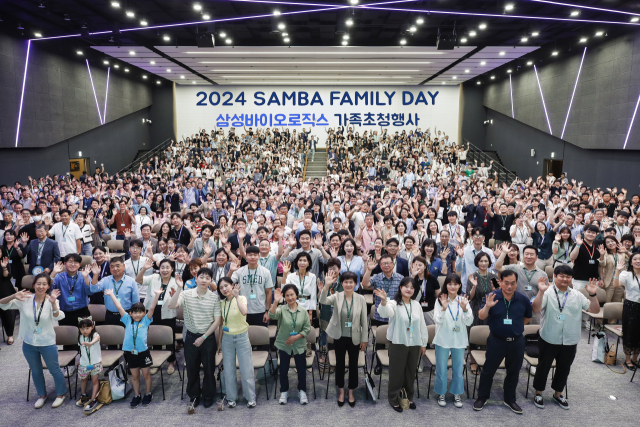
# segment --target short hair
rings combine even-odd
[[[474,264],[477,268],[481,259],[486,256],[489,262],[488,268],[490,268],[492,265],[491,258],[488,253],[484,252],[485,251],[480,251],[474,258]]]
[[[128,311],[130,313],[134,313],[141,312],[146,313],[147,310],[146,309],[143,303],[139,302],[137,302],[132,305]]]
[[[304,229],[300,231],[298,235],[298,239],[299,239],[304,235],[308,235],[310,239],[311,237],[312,239],[312,235],[310,231],[305,229]]]
[[[590,224],[584,227],[584,232],[589,231],[597,233],[600,231],[598,227],[592,224]]]
[[[506,269],[500,273],[500,279],[503,280],[508,277],[513,276],[517,276],[516,272],[514,270]]]
[[[336,258],[329,258],[331,259],[327,260],[326,265],[327,269],[329,269],[333,267],[337,267],[340,269],[342,264],[341,263],[340,259]]]
[[[447,215],[449,217],[455,216],[456,217],[458,216],[456,211],[450,210]]]
[[[345,272],[340,276],[340,283],[344,283],[347,280],[353,280],[356,285],[358,282],[358,278],[356,274],[356,273],[349,271]]]
[[[202,226],[201,231],[204,231],[206,229],[210,230],[211,234],[213,235],[215,229],[214,226],[213,226],[209,224],[206,224]]]
[[[381,264],[383,259],[388,258],[392,260],[393,260],[392,256],[388,254],[384,253],[386,254],[382,254],[380,258],[379,264]]]
[[[282,293],[283,297],[289,290],[293,290],[295,292],[296,296],[296,299],[299,295],[299,292],[297,286],[292,284],[286,284],[282,289]]]
[[[178,219],[182,219],[179,213],[172,213],[170,217],[172,219],[176,218],[177,217]]]
[[[110,263],[111,265],[115,263],[120,263],[124,264],[124,258],[121,256],[110,257]]]
[[[217,249],[214,255],[214,258],[218,258],[217,257],[220,253],[224,253],[224,254],[227,258],[228,261],[230,259],[229,255],[225,249],[226,248],[222,247]]]
[[[213,272],[210,268],[206,267],[203,267],[199,269],[196,275],[196,277],[199,277],[203,275],[207,275],[211,278],[215,277]]]
[[[82,262],[82,258],[79,254],[75,253],[71,253],[71,254],[66,255],[63,262],[65,263],[69,261],[69,260],[73,260],[78,263],[80,263]]]
[[[441,294],[447,295],[448,293],[447,285],[452,282],[457,284],[460,285],[460,286],[457,293],[459,296],[462,292],[462,286],[461,279],[459,275],[455,273],[449,273],[446,277],[442,285],[441,290]]]
[[[385,246],[387,246],[392,243],[396,243],[394,244],[399,245],[399,240],[393,237],[388,239]]]
[[[310,270],[312,265],[312,259],[309,253],[302,251],[298,253],[294,260],[292,264],[292,268],[296,271],[300,268],[298,268],[298,263],[301,258],[306,258],[308,262],[308,265],[307,270]]]
[[[260,252],[259,247],[254,245],[247,247],[245,251],[246,254],[259,254]]]
[[[565,264],[559,264],[558,266],[554,268],[554,273],[553,271],[554,276],[560,275],[561,274],[573,277],[573,268]]]
[[[525,245],[522,251],[523,255],[525,250],[526,251],[528,249],[534,250],[537,256],[539,252],[538,248],[532,245]]]
[[[130,242],[130,246],[136,246],[142,248],[144,248],[144,244],[142,240],[140,239],[135,239]]]
[[[189,249],[185,245],[177,243],[175,250],[176,253],[178,250],[182,250],[188,254],[189,253]]]
[[[406,236],[404,240],[406,245],[406,241],[408,240],[411,240],[414,244],[415,242],[415,238],[413,236],[409,235],[410,236]]]
[[[144,224],[140,227],[140,231],[141,230],[145,228],[149,228],[151,231],[151,225],[149,224]]]

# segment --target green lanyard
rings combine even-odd
[[[123,284],[124,280],[122,278],[120,281],[116,282],[114,278],[113,280],[113,285],[116,297],[117,298],[118,298],[119,292]],[[120,286],[116,288],[116,286],[119,282]]]
[[[304,289],[306,278],[306,276],[300,276],[299,274],[300,288],[300,293],[303,297],[304,295]]]
[[[161,283],[162,292],[159,298],[160,301],[163,301],[165,296],[166,291],[168,287],[168,283],[166,284]]]
[[[255,279],[257,274],[257,267],[254,271],[254,273],[252,277],[250,269],[247,269],[247,270],[249,274],[249,283],[251,288],[251,292],[253,295],[254,291],[253,288],[255,283]]]
[[[88,362],[88,364],[91,365],[90,351],[90,347],[87,347],[83,346],[85,350],[87,356]],[[86,337],[83,336],[83,342],[89,342],[91,341],[87,341]]]
[[[479,274],[477,274],[478,281],[479,281],[482,288],[485,294],[487,294],[489,290],[489,277],[487,273],[487,276],[483,276]]]
[[[353,262],[353,258],[351,263],[347,263],[346,258],[346,257],[345,255],[344,259],[347,270],[348,271],[350,271],[350,266]]]
[[[503,227],[504,228],[506,228],[507,215],[500,215],[501,221],[502,219]]]
[[[230,301],[229,300],[225,301],[225,304],[222,309],[223,313],[224,324],[225,326],[227,325],[227,321],[231,306],[231,304],[235,297],[232,297]],[[227,308],[226,313],[225,312],[225,308]]]
[[[350,321],[351,317],[351,313],[353,305],[354,298],[352,297],[351,305],[350,306],[345,298],[345,302],[347,313],[347,317]]]
[[[137,264],[137,268],[134,266],[133,262],[135,261],[131,260],[132,269],[133,269],[136,276],[137,276],[140,269],[140,265],[139,267],[140,262],[140,258],[139,257]]]
[[[260,265],[266,268],[265,266],[267,262],[268,261],[270,256],[268,256],[264,258],[260,258],[259,261]]]
[[[510,318],[509,317],[509,310],[511,302],[512,301],[507,301],[506,298],[502,298],[504,299],[504,303],[506,308],[506,319]]]
[[[290,313],[292,320],[292,332],[297,332],[296,329],[296,320],[298,311],[296,309],[295,313],[290,311],[290,309],[287,311]]]
[[[404,302],[403,305],[407,314],[409,322],[409,327],[408,325],[407,331],[410,331],[412,322],[412,314],[410,309],[407,309],[407,306]]]
[[[136,343],[138,332],[139,327],[140,329],[140,322],[132,322],[132,326],[133,344],[133,349],[135,352],[136,348]],[[135,323],[138,323],[138,328],[135,328]]]
[[[70,225],[70,223],[66,228],[66,230],[63,224],[61,227],[62,229],[62,237],[64,241],[65,237],[65,236],[68,229]]]
[[[526,274],[530,272],[525,268],[523,268],[523,271],[526,277],[528,282],[528,286],[532,285],[531,284],[531,281],[533,277],[536,273],[536,272],[535,268],[531,273],[531,274],[532,275]]]

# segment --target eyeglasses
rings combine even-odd
[[[556,277],[557,279],[568,280],[572,280],[572,276],[569,276],[562,274],[561,275],[557,275]]]
[[[393,265],[393,263],[387,262],[379,264],[382,266],[388,266]]]
[[[484,238],[484,236],[480,235],[474,235],[473,238],[476,239]]]

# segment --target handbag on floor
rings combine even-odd
[[[593,362],[601,363],[605,363],[605,360],[607,352],[608,343],[606,334],[603,332],[599,332],[592,335],[594,339],[593,341],[592,358]]]
[[[539,347],[538,345],[540,337],[538,330],[535,334],[528,334],[524,335],[525,341],[525,353],[530,357],[535,358],[539,358]]]
[[[399,398],[400,407],[404,410],[408,410],[410,405],[407,394],[406,390],[403,388],[400,393],[400,400]]]
[[[111,391],[110,382],[106,380],[100,380],[99,385],[99,391],[97,396],[97,400],[102,404],[110,404],[113,400]]]
[[[109,381],[111,392],[112,399],[115,400],[123,399],[125,395],[126,377],[124,363],[122,362],[109,372]]]

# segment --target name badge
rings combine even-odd
[[[257,295],[252,293],[252,294],[249,295],[249,299],[257,299]]]
[[[425,308],[428,307],[428,302],[421,302],[421,306]]]
[[[345,322],[345,327],[347,328],[351,328],[352,326],[352,322]]]
[[[36,334],[40,334],[42,331],[42,329],[40,328],[36,328],[35,330],[34,328],[34,333]]]
[[[414,330],[413,326],[411,326],[407,328],[407,332],[413,332],[413,328]]]
[[[454,332],[459,332],[460,330],[460,326],[456,325],[453,329]]]
[[[558,314],[557,317],[558,320],[564,321],[565,319],[565,315],[561,314]]]
[[[304,303],[306,302],[306,298],[302,297],[303,298],[299,298],[299,303]]]
[[[298,334],[297,333],[296,331],[292,331],[291,333],[290,331],[290,336],[294,336]]]
[[[121,226],[124,227],[127,225],[125,223],[121,223]]]
[[[224,331],[222,332],[229,332],[229,328],[227,326],[223,326],[222,330]]]
[[[95,366],[93,365],[87,365],[86,368],[87,371],[91,371],[95,369]]]
[[[387,302],[390,302],[391,300],[391,298],[389,297],[387,297]]]
[[[512,325],[512,319],[507,319],[509,318],[505,319],[504,318],[503,323],[506,325]]]
[[[504,227],[501,228],[502,231],[506,231],[506,228]]]
[[[591,259],[589,260],[589,264],[595,264],[595,260]]]
[[[158,306],[162,306],[164,302],[163,300],[158,300],[157,304]]]
[[[12,264],[13,262],[13,260],[9,260],[9,264]]]
[[[63,237],[62,241],[63,243],[67,241],[66,237]]]
[[[525,289],[526,291],[530,291],[532,290],[532,286],[528,285],[530,286],[526,286]]]
[[[138,351],[136,350],[132,350],[132,354],[134,355],[138,355]]]
[[[75,296],[70,296],[67,298],[68,302],[72,302],[75,301],[76,297],[75,299]]]

